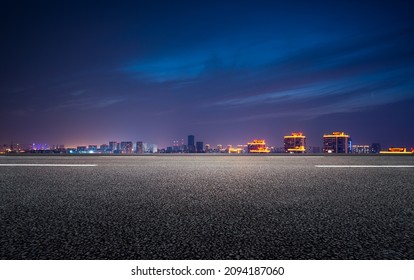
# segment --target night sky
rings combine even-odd
[[[283,136],[293,131],[303,131],[307,136],[309,145],[322,146],[322,133],[344,131],[350,134],[354,144],[370,144],[378,141],[384,146],[414,146],[414,9],[409,1],[342,1],[255,1],[98,1],[1,1],[1,18],[0,70],[1,120],[0,143],[38,143],[75,145],[86,144],[102,144],[111,141],[145,141],[165,147],[192,134],[199,141],[213,145],[244,144],[255,138],[265,138],[270,145],[283,146]]]

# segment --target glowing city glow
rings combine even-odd
[[[140,141],[135,142],[131,141],[110,141],[106,144],[97,145],[95,144],[81,145],[74,147],[66,147],[62,144],[49,146],[48,144],[32,143],[28,146],[16,144],[4,145],[0,146],[0,154],[29,153],[51,154],[50,153],[77,155],[82,154],[113,154],[117,155],[124,154],[148,154],[165,153],[169,154],[184,153],[219,153],[236,154],[251,153],[262,154],[277,153],[300,154],[310,153],[345,154],[351,153],[356,154],[414,154],[414,148],[409,149],[402,147],[392,147],[387,150],[381,150],[381,143],[363,144],[358,144],[352,145],[351,136],[344,132],[335,131],[322,136],[323,142],[322,141],[323,148],[316,146],[307,146],[307,136],[302,132],[293,132],[289,135],[283,136],[283,147],[267,146],[265,139],[256,139],[246,144],[239,144],[234,147],[231,143],[224,147],[219,143],[215,148],[197,139],[197,142],[194,135],[188,135],[188,142],[186,143],[183,138],[180,140],[173,140],[172,145],[165,148],[159,148],[157,144]]]

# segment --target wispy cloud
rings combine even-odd
[[[120,97],[103,97],[99,99],[93,98],[88,98],[72,99],[65,101],[65,102],[52,107],[48,108],[48,111],[58,111],[64,109],[77,109],[81,110],[100,109],[112,106],[113,105],[124,102],[126,98]]]

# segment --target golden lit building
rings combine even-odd
[[[265,140],[258,140],[256,139],[252,142],[248,143],[247,149],[248,147],[248,153],[270,153],[270,151],[266,146]]]
[[[306,151],[306,136],[304,136],[302,132],[294,132],[290,134],[292,135],[284,136],[284,149],[286,153],[305,153]]]
[[[387,150],[389,151],[380,151],[380,154],[413,154],[414,152],[414,150],[410,151],[412,152],[407,151],[407,149],[406,148],[398,147],[392,147]]]
[[[343,132],[332,132],[332,134],[327,134],[323,135],[323,152],[326,153],[343,153],[347,154],[351,152],[351,139],[349,135],[348,135]]]
[[[243,153],[243,149],[241,148],[232,148],[232,147],[228,149],[228,153],[232,154],[236,153],[234,154],[238,154]]]

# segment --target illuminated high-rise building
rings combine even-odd
[[[157,153],[158,151],[157,145],[156,144],[148,143],[143,143],[142,146],[143,148],[143,152],[146,153]]]
[[[112,152],[117,151],[118,149],[118,143],[115,141],[110,141],[109,144],[109,151]]]
[[[128,141],[123,141],[125,142],[121,142],[120,147],[121,153],[124,154],[130,154],[132,153],[132,149],[133,145],[132,142]]]
[[[343,153],[347,154],[351,152],[351,137],[343,132],[332,132],[332,134],[327,134],[323,135],[323,152],[326,153]]]
[[[139,154],[143,154],[144,152],[143,147],[143,143],[142,141],[138,141],[137,143],[136,141],[136,148],[135,153]]]
[[[294,132],[290,134],[292,135],[284,136],[284,149],[286,153],[305,153],[306,151],[306,136],[304,136],[302,132]]]
[[[194,135],[189,135],[188,138],[188,152],[191,153],[195,153],[196,151],[195,143],[195,139]]]
[[[248,143],[247,150],[248,148],[248,153],[269,153],[270,151],[266,146],[265,140],[258,140],[256,139],[252,142]]]

